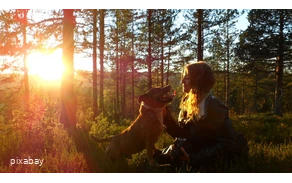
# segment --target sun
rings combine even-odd
[[[32,75],[38,75],[41,79],[49,81],[56,81],[61,79],[64,69],[64,67],[62,63],[62,54],[61,50],[56,50],[56,51],[50,54],[46,54],[39,52],[32,53],[28,55],[27,59],[28,69],[28,73]]]

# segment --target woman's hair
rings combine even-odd
[[[195,114],[198,114],[199,110],[198,106],[199,102],[199,100],[205,96],[207,94],[208,94],[213,87],[215,83],[215,79],[211,68],[206,62],[202,61],[198,61],[198,62],[193,63],[185,65],[185,66],[182,73],[182,80],[187,74],[190,79],[190,82],[191,88],[189,92],[185,94],[185,98],[184,96],[181,101],[180,108],[186,111],[187,111],[188,117],[190,117]]]

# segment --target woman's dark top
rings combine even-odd
[[[186,138],[191,145],[187,148],[185,148],[190,157],[189,164],[201,166],[203,164],[209,164],[219,157],[232,157],[237,154],[241,153],[242,148],[243,144],[238,144],[237,139],[239,135],[236,131],[232,128],[231,121],[228,114],[228,109],[221,101],[210,94],[205,100],[205,114],[198,120],[194,117],[187,119],[186,116],[187,116],[185,111],[181,111],[184,117],[177,123],[172,117],[169,111],[164,119],[164,123],[166,128],[167,133],[174,138]],[[186,123],[182,121],[190,120]]]

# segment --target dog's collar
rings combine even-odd
[[[165,128],[165,125],[163,123],[163,109],[165,108],[153,108],[147,105],[143,102],[141,102],[141,110],[143,107],[145,111],[149,117],[153,118],[157,118],[163,128]]]
[[[141,105],[147,109],[151,109],[152,110],[156,113],[162,112],[164,108],[153,108],[147,105],[146,105],[142,100]]]

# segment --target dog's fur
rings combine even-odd
[[[173,100],[173,95],[168,94],[172,88],[169,85],[163,88],[152,88],[144,94],[139,96],[139,100],[140,106],[139,114],[135,121],[127,128],[117,135],[109,138],[103,139],[95,139],[96,142],[110,142],[109,146],[106,149],[106,153],[111,159],[115,159],[125,157],[131,157],[131,155],[140,152],[146,148],[147,154],[147,158],[150,165],[155,165],[155,162],[153,158],[153,153],[157,150],[155,147],[155,143],[158,139],[164,129],[163,119],[166,114],[165,106]]]

